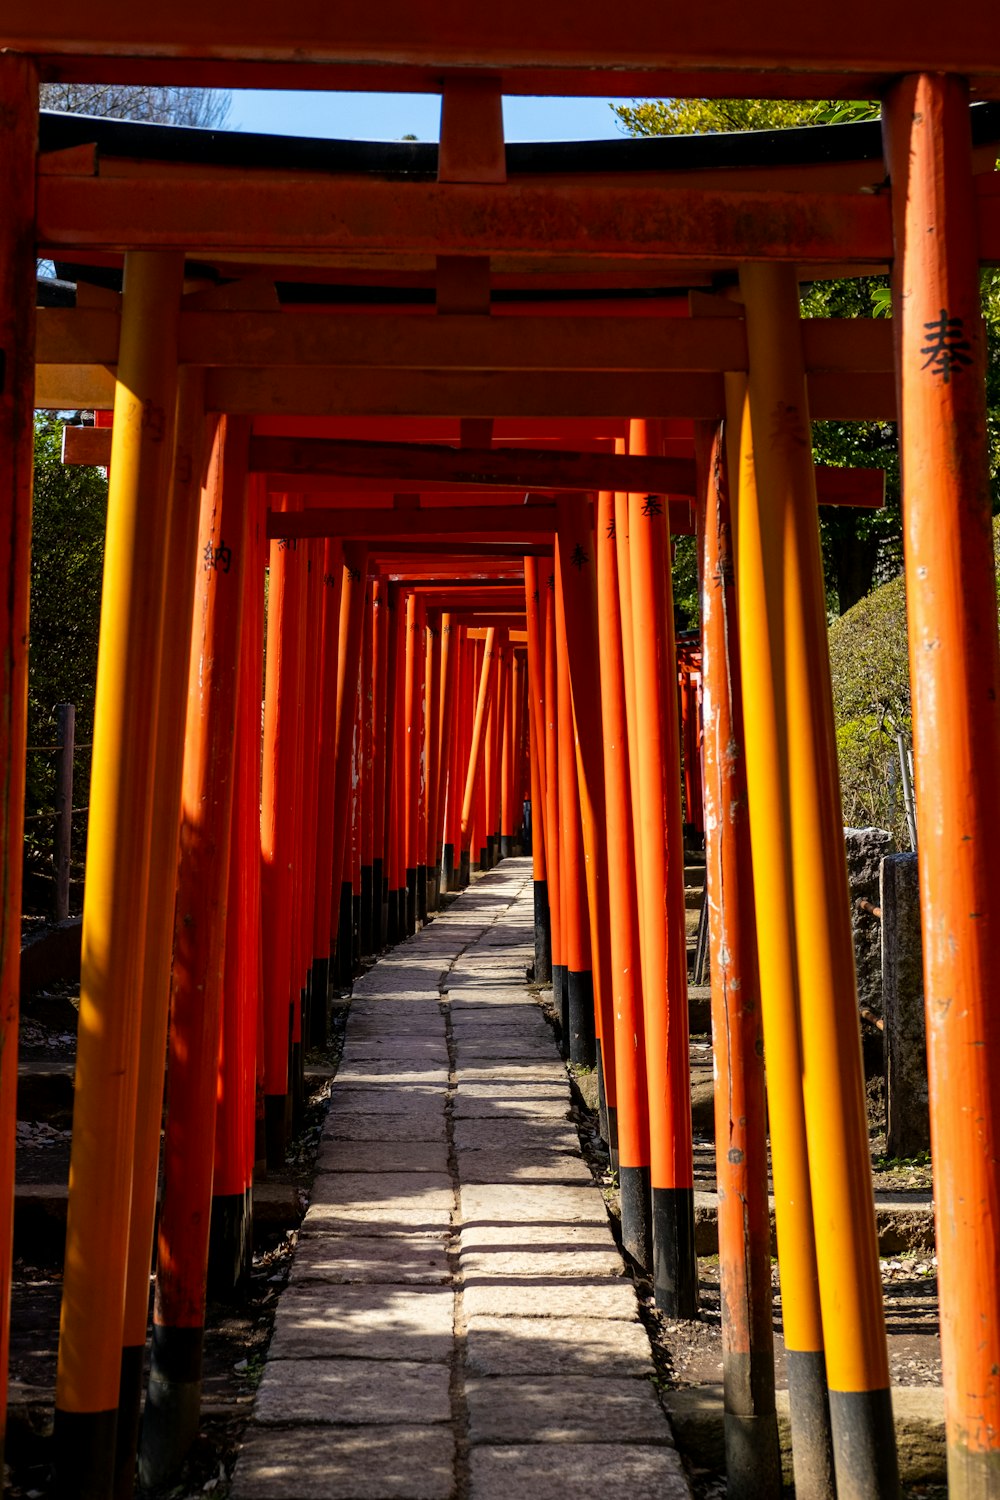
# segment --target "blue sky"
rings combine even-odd
[[[423,141],[437,141],[441,105],[438,96],[423,94],[371,94],[234,90],[227,128],[269,133],[350,139],[397,140],[411,133]],[[505,135],[508,141],[604,139],[621,135],[611,108],[611,99],[583,98],[509,97],[504,100]]]

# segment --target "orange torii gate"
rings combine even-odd
[[[967,100],[1000,91],[1000,61],[990,10],[980,2],[918,25],[896,0],[874,29],[857,0],[805,24],[790,6],[677,14],[663,43],[662,15],[647,1],[612,19],[596,6],[541,17],[521,0],[501,20],[393,4],[338,20],[334,41],[307,16],[184,1],[172,8],[169,43],[155,17],[93,6],[85,20],[13,0],[0,23],[1,151],[9,199],[0,234],[0,480],[7,579],[1,751],[6,863],[3,1024],[15,1025],[36,251],[82,269],[126,263],[121,310],[96,294],[92,321],[42,317],[36,398],[41,405],[115,407],[69,1240],[58,1395],[60,1472],[66,1494],[108,1494],[118,1418],[128,1247],[142,1244],[143,1225],[127,1223],[140,1039],[134,1008],[113,1003],[145,979],[162,905],[149,882],[152,848],[168,857],[172,809],[151,816],[152,751],[180,730],[153,662],[183,653],[190,622],[163,609],[167,541],[182,524],[202,412],[398,420],[397,442],[411,418],[594,417],[603,443],[632,439],[647,453],[665,434],[627,433],[628,418],[727,421],[756,906],[772,1121],[787,1123],[774,1161],[799,1486],[829,1493],[824,1414],[827,1387],[839,1494],[879,1497],[897,1492],[884,1338],[879,1313],[815,519],[808,417],[897,414],[893,348],[881,330],[857,350],[851,336],[801,333],[796,277],[893,265],[950,1467],[954,1493],[994,1494],[1000,1407],[998,1273],[980,1230],[995,1207],[997,969],[988,860],[997,839],[991,789],[1000,740],[977,260],[996,258],[997,196],[991,156],[974,176]],[[37,76],[445,90],[437,177],[401,184],[358,170],[343,174],[335,226],[326,172],[253,172],[246,158],[162,174],[156,161],[89,144],[86,124],[36,157]],[[862,163],[740,164],[720,189],[710,160],[617,178],[613,158],[588,178],[502,150],[500,91],[883,96],[891,193],[877,152]],[[676,973],[676,939],[658,928],[648,881],[658,879],[678,778],[664,773],[677,742],[655,657],[668,638],[667,507],[653,492],[615,491],[624,709],[630,751],[641,727],[654,724],[663,749],[630,765],[636,856],[645,875],[636,935],[644,971]],[[562,646],[563,616],[546,590],[546,853],[555,854],[561,941],[583,888],[570,890],[579,783],[587,838],[599,838],[600,739],[567,754],[580,680]],[[274,280],[391,287],[416,257],[418,289],[433,289],[439,316],[411,321],[395,312],[343,366],[274,306]],[[741,319],[647,317],[642,330],[546,327],[540,319],[487,317],[493,295],[713,288],[739,280]],[[402,519],[353,521],[357,556],[342,582],[335,760],[339,778],[356,718],[369,549],[411,535]],[[309,588],[288,591],[288,671],[304,695],[309,668]],[[451,538],[537,540],[508,504],[489,518],[455,519]],[[0,1072],[3,1213],[9,1214],[14,1109],[13,1047]],[[681,1221],[667,1216],[670,1246],[657,1293],[688,1306]],[[218,277],[248,279],[248,267],[272,287],[221,287],[182,300],[186,254]],[[294,1044],[305,971],[315,964],[301,933],[290,934],[287,1003]],[[421,658],[416,652],[408,721],[397,633],[395,735],[415,723]],[[302,848],[302,788],[310,774],[298,734],[288,835]],[[409,793],[418,839],[392,854],[396,878],[419,852],[419,759]],[[221,310],[245,317],[228,335],[189,320]],[[348,797],[338,799],[332,865],[347,845]],[[706,518],[719,490],[703,469],[693,494]],[[403,771],[384,789],[402,831]],[[574,817],[558,850],[552,793]],[[652,1182],[676,1209],[684,1175]],[[601,889],[591,887],[590,918],[601,950]],[[738,1418],[769,1414],[751,1389]],[[647,1056],[649,1084],[659,1089],[664,1057]]]

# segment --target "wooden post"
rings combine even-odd
[[[694,1318],[698,1305],[698,1279],[694,1243],[692,1138],[688,1044],[687,977],[677,698],[667,504],[662,496],[629,494],[629,529],[638,780],[632,795],[640,817],[640,918],[644,935],[642,958],[650,1127],[654,1252],[654,1287],[657,1304],[676,1317]]]
[[[359,929],[361,957],[369,957],[375,950],[374,894],[373,879],[374,835],[374,703],[373,676],[376,620],[373,583],[369,581],[366,592],[360,696],[361,710],[361,813],[360,846],[361,907]]]
[[[960,1500],[991,1500],[1000,1494],[1000,1255],[994,1225],[1000,1193],[1000,1122],[996,1062],[1000,1046],[1000,967],[995,863],[1000,822],[995,780],[1000,759],[1000,684],[985,405],[986,354],[981,312],[967,86],[961,78],[927,75],[903,79],[886,98],[884,113],[895,237],[894,302],[901,412],[903,508],[910,668],[913,703],[919,871],[942,1348],[946,1405],[949,1494]]]
[[[59,743],[55,761],[55,820],[53,846],[53,861],[55,881],[54,917],[57,922],[65,921],[69,914],[69,897],[71,862],[75,736],[75,705],[65,703],[57,705],[57,735]]]
[[[425,694],[426,714],[425,754],[426,764],[426,840],[425,861],[428,911],[435,911],[438,906],[438,874],[440,867],[439,811],[440,756],[442,653],[443,644],[441,611],[436,609],[431,612],[427,625]]]
[[[354,740],[356,726],[368,554],[366,545],[352,542],[344,546],[344,578],[340,617],[338,660],[333,821],[334,832],[332,855],[331,946],[339,942],[342,955],[353,955],[353,876],[350,838],[352,811],[352,775]],[[349,956],[342,968],[341,983],[345,967],[349,986],[352,960]]]
[[[289,1074],[293,1002],[298,1003],[298,993],[293,996],[295,831],[294,808],[298,735],[301,713],[298,697],[299,618],[302,596],[304,548],[293,541],[273,540],[270,549],[261,811],[262,885],[262,943],[267,1033],[265,1051],[265,1106],[268,1166],[277,1167],[284,1163],[290,1125]]]
[[[618,1111],[619,1175],[623,1246],[646,1272],[652,1269],[652,1234],[649,1126],[635,853],[628,752],[614,494],[600,492],[595,540],[599,626],[599,653],[604,761],[612,1000]]]
[[[555,632],[555,581],[553,564],[543,570],[545,576],[543,613],[544,639],[543,689],[544,697],[545,789],[546,862],[551,934],[553,1004],[560,1017],[564,1052],[568,1034],[565,903],[565,878],[559,793],[558,702]]]
[[[613,1170],[618,1168],[617,1108],[614,1025],[611,1003],[612,985],[603,731],[601,694],[596,562],[591,500],[583,494],[559,497],[557,508],[558,525],[555,548],[557,571],[557,611],[561,603],[566,619],[566,646],[576,743],[577,781],[584,852],[584,874],[591,944],[594,1024],[594,1050],[602,1112]]]
[[[0,380],[0,574],[5,580],[0,622],[0,826],[4,854],[0,884],[0,1224],[0,1465],[6,1425],[10,1295],[13,1253],[13,1226],[24,803],[27,731],[27,662],[32,478],[35,333],[35,200],[38,94],[37,69],[32,59],[10,53],[0,56],[0,179],[3,183],[3,212],[0,216],[0,355],[6,372]]]
[[[534,914],[534,975],[536,984],[549,984],[552,978],[551,924],[547,870],[547,831],[545,827],[545,772],[544,647],[538,559],[532,556],[524,560],[527,634],[528,716],[532,811],[532,846]]]
[[[127,255],[115,400],[95,716],[81,966],[81,991],[65,1266],[56,1395],[56,1465],[59,1494],[96,1500],[112,1489],[122,1354],[123,1315],[134,1149],[140,1008],[151,840],[151,802],[157,730],[158,665],[162,630],[177,378],[177,329],[183,274],[182,254],[136,251]],[[181,736],[182,724],[164,723],[162,733]]]
[[[873,1197],[827,637],[825,592],[799,319],[798,285],[794,267],[760,263],[741,269],[750,365],[748,391],[756,473],[764,526],[781,539],[774,551],[782,569],[767,580],[787,625],[784,659],[793,888],[806,1125],[838,1496],[842,1499],[895,1496],[898,1483]]]
[[[170,1008],[167,1104],[163,1153],[163,1194],[159,1222],[152,1355],[140,1447],[140,1479],[146,1487],[164,1483],[176,1472],[197,1433],[201,1398],[201,1367],[215,1135],[215,1120],[228,894],[246,535],[246,468],[250,430],[249,418],[222,417],[218,424],[213,462],[202,500],[186,720],[177,901]]]
[[[385,857],[386,809],[386,766],[387,676],[389,641],[388,581],[376,573],[373,583],[373,637],[372,696],[373,700],[372,803],[372,931],[373,953],[379,953],[385,945],[386,862]]]
[[[747,789],[733,540],[721,427],[696,428],[702,659],[705,707],[704,796],[715,1090],[715,1131],[723,1351],[727,1491],[738,1500],[763,1500],[781,1496],[782,1481],[775,1402],[764,1062]]]
[[[463,883],[468,883],[474,802],[484,778],[486,723],[489,702],[498,663],[495,645],[495,627],[488,627],[475,706],[475,716],[466,777],[461,824],[461,854]]]
[[[328,538],[325,543],[322,574],[322,655],[320,705],[318,725],[319,743],[315,901],[313,917],[313,958],[311,982],[310,1040],[314,1046],[326,1048],[328,1037],[331,942],[330,916],[333,887],[334,802],[336,767],[337,692],[341,606],[344,588],[344,566],[343,547],[338,539]]]
[[[142,969],[142,1003],[139,1044],[136,1111],[117,1431],[115,1493],[119,1500],[133,1493],[150,1297],[149,1272],[152,1255],[160,1153],[184,744],[181,734],[159,733],[157,737],[150,840],[157,857],[151,858]],[[183,723],[186,704],[205,441],[204,372],[189,368],[179,371],[166,574],[170,590],[170,608],[165,612],[160,657],[158,715],[161,726]]]

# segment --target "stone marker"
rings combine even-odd
[[[912,1157],[930,1148],[926,1042],[918,874],[916,853],[889,854],[881,864],[882,963],[887,1120],[887,1154],[892,1157]]]

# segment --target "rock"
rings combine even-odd
[[[883,1006],[885,1022],[885,1052],[887,1135],[886,1152],[891,1157],[912,1157],[930,1148],[927,1063],[918,874],[916,853],[891,854],[882,860],[881,877]]]
[[[867,907],[878,907],[880,900],[880,870],[882,859],[896,850],[892,834],[887,830],[869,827],[858,829],[845,828],[844,832],[858,988],[858,1004],[880,1014],[882,1007],[882,973],[881,922]]]

